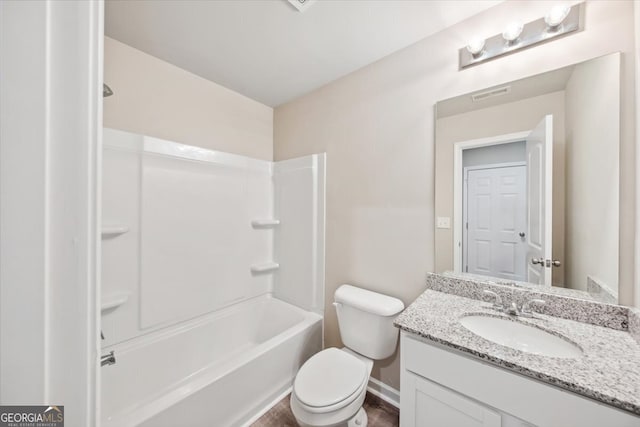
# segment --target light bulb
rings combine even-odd
[[[513,42],[518,39],[521,34],[523,30],[523,25],[520,21],[516,21],[511,23],[503,30],[502,36],[505,40],[509,42]]]
[[[554,28],[558,27],[562,23],[569,13],[571,9],[568,5],[564,4],[560,4],[554,6],[545,16],[545,22],[549,27]]]
[[[474,56],[476,56],[480,54],[483,50],[485,45],[485,39],[478,37],[473,37],[469,42],[467,46],[466,47],[469,53],[470,53]]]

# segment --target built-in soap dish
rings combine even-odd
[[[280,220],[276,219],[258,219],[251,221],[252,228],[273,228],[279,225],[280,224]]]
[[[103,226],[101,230],[101,231],[102,238],[108,238],[118,236],[126,233],[129,231],[129,227],[124,225],[112,225],[110,226]]]
[[[278,269],[279,268],[279,264],[274,262],[266,262],[268,263],[255,264],[251,266],[251,272],[254,274],[263,274],[272,272]]]
[[[128,301],[131,292],[120,291],[122,292],[115,292],[104,295],[101,299],[101,311],[102,313],[114,310]]]

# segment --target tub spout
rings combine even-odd
[[[113,350],[109,353],[101,356],[101,367],[107,365],[112,365],[116,363],[116,360],[115,355]]]

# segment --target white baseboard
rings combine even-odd
[[[399,391],[391,387],[372,377],[371,377],[368,384],[367,391],[383,400],[388,403],[398,408],[400,403],[400,395]]]
[[[289,386],[285,391],[280,394],[274,399],[267,404],[258,412],[249,419],[249,420],[242,424],[242,427],[249,427],[272,408],[279,402],[289,394],[291,393],[293,387]]]

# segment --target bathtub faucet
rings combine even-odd
[[[101,367],[107,365],[112,365],[116,363],[116,360],[115,355],[113,350],[109,353],[101,356]]]

